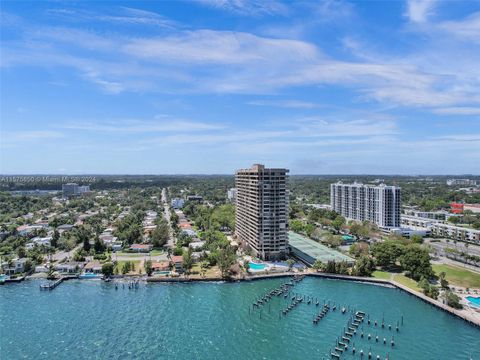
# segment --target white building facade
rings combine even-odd
[[[332,209],[346,218],[354,220],[362,221],[366,220],[374,223],[382,228],[393,228],[400,227],[401,201],[401,187],[383,185],[367,185],[359,183],[345,184],[338,182],[331,185],[331,203]]]

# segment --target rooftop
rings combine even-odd
[[[289,245],[304,253],[309,256],[321,261],[322,263],[326,263],[329,261],[334,261],[338,262],[345,261],[352,263],[354,259],[326,246],[319,243],[302,235],[289,231]]]

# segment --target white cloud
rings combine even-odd
[[[296,100],[255,100],[247,102],[248,105],[261,106],[279,107],[284,108],[309,109],[317,108],[322,106],[322,105],[311,102]]]
[[[71,121],[63,124],[59,124],[58,127],[67,129],[89,131],[96,132],[119,133],[144,133],[167,132],[178,132],[187,134],[192,132],[223,129],[224,125],[211,124],[207,123],[177,119],[173,119],[169,117],[162,116],[161,119],[152,120],[148,121],[144,120],[128,119],[120,119],[113,121]]]
[[[463,38],[469,41],[473,41],[480,44],[480,12],[476,12],[462,20],[456,21],[446,21],[438,24],[438,28],[456,36]]]
[[[197,0],[200,4],[241,15],[257,16],[264,15],[288,15],[288,7],[280,2],[275,0]]]
[[[432,39],[432,45],[423,47],[422,51],[402,56],[384,55],[380,52],[373,53],[364,46],[358,46],[346,37],[344,42],[353,53],[357,53],[362,49],[357,61],[343,60],[328,56],[317,46],[311,42],[261,36],[245,32],[201,29],[150,36],[146,35],[134,38],[118,33],[109,34],[75,29],[46,27],[36,31],[24,30],[25,41],[2,43],[2,66],[29,65],[51,68],[58,66],[71,67],[77,70],[80,76],[95,84],[107,93],[116,94],[127,91],[186,93],[276,94],[287,88],[324,85],[339,85],[356,91],[359,96],[354,100],[382,102],[391,105],[403,105],[412,107],[443,108],[476,107],[480,102],[480,92],[479,71],[475,65],[479,61],[473,56],[462,56],[458,59],[453,59],[459,53],[467,53],[467,49],[459,49],[455,52]],[[296,108],[310,108],[311,104],[297,100],[291,102],[279,100],[277,106]],[[427,13],[432,6],[412,4],[418,20],[421,12],[415,5]],[[140,10],[130,9],[134,16],[148,16]],[[472,24],[458,29],[476,29]]]
[[[438,114],[445,115],[464,115],[468,116],[473,115],[480,115],[480,107],[446,107],[444,108],[438,108],[433,110],[433,112]]]
[[[432,15],[434,8],[436,4],[436,0],[407,0],[407,9],[406,16],[413,22],[418,23],[422,23],[427,21],[428,17]]]
[[[305,61],[312,60],[318,57],[318,50],[314,45],[301,41],[283,39],[265,38],[242,32],[204,30],[182,32],[176,35],[165,37],[136,39],[126,42],[122,49],[125,53],[134,57],[160,62],[164,61],[199,64],[228,64],[232,65],[241,64],[267,63],[295,61]]]

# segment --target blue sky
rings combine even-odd
[[[201,0],[171,2],[57,1],[47,2],[1,1],[1,105],[0,174],[63,173],[150,174],[233,173],[235,169],[256,163],[289,168],[292,174],[480,174],[480,1],[288,1]]]

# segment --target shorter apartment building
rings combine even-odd
[[[440,223],[433,223],[431,229],[432,235],[436,237],[441,237],[448,238],[460,241],[471,242],[480,245],[480,230],[458,226]]]

